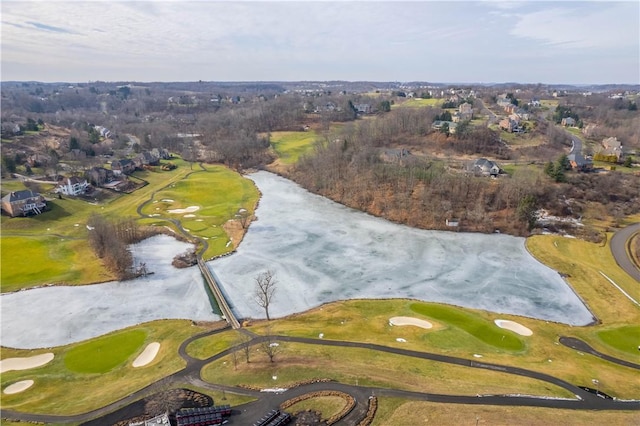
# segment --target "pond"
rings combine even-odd
[[[254,292],[256,275],[268,269],[275,273],[278,284],[270,308],[271,317],[280,317],[338,300],[360,298],[409,298],[443,303],[576,325],[585,325],[594,321],[591,313],[558,273],[537,261],[526,251],[524,238],[505,235],[420,230],[392,223],[346,207],[309,192],[288,180],[273,174],[261,171],[250,175],[263,195],[256,213],[258,220],[252,223],[236,253],[207,263],[218,279],[235,314],[241,318],[265,318],[264,310],[256,303]]]
[[[0,295],[2,346],[27,349],[58,346],[80,341],[138,324],[159,319],[186,319],[208,321],[220,320],[220,316],[213,312],[201,273],[197,266],[184,269],[177,269],[171,265],[173,257],[188,250],[193,245],[178,241],[166,235],[157,235],[131,247],[136,262],[144,261],[148,270],[154,274],[128,281],[114,282],[83,286],[53,286],[32,289]]]

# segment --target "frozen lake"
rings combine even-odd
[[[148,270],[155,273],[142,278],[123,282],[114,282],[85,286],[67,286],[45,287],[0,295],[2,346],[27,349],[58,346],[80,341],[145,322],[161,319],[187,319],[209,321],[219,320],[220,316],[213,313],[202,276],[197,266],[185,269],[177,269],[170,264],[174,256],[184,252],[192,246],[165,235],[157,235],[131,247],[136,262],[145,261]]]
[[[576,325],[585,325],[593,321],[592,315],[558,273],[537,261],[525,250],[525,239],[499,234],[492,235],[419,230],[395,224],[348,208],[306,191],[290,181],[268,172],[258,172],[250,175],[263,195],[256,213],[258,220],[252,223],[236,254],[208,262],[208,266],[218,278],[232,308],[239,318],[265,318],[264,311],[256,302],[254,296],[255,276],[268,269],[275,272],[278,284],[270,309],[271,317],[279,317],[309,309],[327,302],[357,298],[412,298],[518,315]]]

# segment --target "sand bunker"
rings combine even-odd
[[[177,214],[188,213],[192,213],[200,209],[200,207],[198,206],[189,206],[189,207],[182,209],[173,209],[167,210],[168,213]]]
[[[182,217],[187,218],[191,218],[196,216],[193,214],[186,214]]]
[[[54,353],[46,353],[30,357],[16,358],[11,358],[5,359],[0,361],[0,373],[16,370],[25,370],[42,366],[46,364],[51,361],[54,357]]]
[[[411,317],[394,317],[389,320],[390,325],[395,326],[412,325],[426,329],[430,329],[434,326],[428,321]]]
[[[4,389],[3,393],[8,394],[13,394],[21,392],[27,389],[33,385],[35,381],[31,380],[24,380],[12,384],[8,386]]]
[[[134,361],[132,365],[134,367],[140,367],[144,366],[148,364],[154,360],[158,352],[161,344],[157,342],[153,342],[146,346],[144,350]]]
[[[514,321],[497,319],[494,322],[498,327],[512,331],[520,335],[525,336],[530,336],[534,333],[530,329]]]

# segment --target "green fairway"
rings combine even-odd
[[[604,330],[598,332],[597,335],[604,343],[618,350],[637,356],[640,348],[640,325],[630,325],[617,328]]]
[[[127,331],[121,331],[80,344],[69,350],[64,357],[65,366],[71,371],[79,373],[106,373],[126,361],[140,349],[146,337],[147,333],[142,330],[131,330]]]
[[[271,143],[281,162],[285,164],[293,164],[297,162],[302,155],[312,152],[316,142],[320,137],[314,130],[304,132],[284,131],[271,133]]]
[[[129,194],[115,194],[108,191],[104,201],[93,203],[70,197],[48,199],[49,210],[38,216],[10,218],[2,215],[2,236],[0,240],[2,258],[1,279],[2,291],[12,291],[43,284],[86,284],[113,280],[114,276],[105,269],[88,244],[86,225],[91,214],[100,214],[112,219],[139,218],[137,208],[144,203],[143,213],[154,217],[139,219],[139,223],[147,225],[174,226],[164,219],[179,219],[191,235],[202,238],[208,242],[209,247],[203,255],[205,259],[235,250],[239,242],[231,240],[223,226],[227,221],[235,219],[239,209],[245,209],[252,215],[260,195],[252,182],[238,173],[220,165],[191,168],[180,159],[176,159],[177,169],[169,172],[159,171],[148,171],[136,172],[133,180],[144,179],[148,184]],[[197,211],[182,214],[170,213],[169,210],[191,207],[197,207]],[[6,182],[10,189],[20,189],[21,183],[14,180]],[[168,199],[172,202],[160,201]]]
[[[223,166],[206,165],[205,170],[195,171],[184,178],[161,189],[155,194],[152,201],[145,204],[142,213],[153,217],[156,224],[161,225],[167,223],[156,218],[178,219],[189,234],[207,240],[209,247],[202,257],[206,259],[229,252],[237,247],[238,241],[231,241],[223,227],[227,221],[235,219],[240,209],[246,210],[252,216],[260,194],[252,181],[233,171]]]
[[[520,351],[524,349],[525,345],[522,339],[518,337],[512,332],[502,329],[482,318],[471,313],[450,306],[427,303],[413,303],[410,307],[413,311],[441,322],[460,328],[483,342],[494,347],[510,351]]]
[[[44,366],[34,369],[4,372],[0,377],[2,388],[17,381],[29,379],[36,381],[34,386],[25,392],[2,395],[2,409],[12,409],[30,413],[51,414],[73,414],[84,413],[104,406],[127,396],[183,368],[187,363],[177,355],[179,345],[190,336],[208,330],[187,320],[161,320],[143,324],[80,343],[43,350],[20,350],[1,347],[1,358],[24,357],[50,352],[54,353],[54,360]],[[151,365],[134,369],[132,362],[142,351],[144,346],[152,342],[160,342],[161,348]],[[97,366],[92,366],[94,357],[105,358],[98,353],[98,348],[117,359],[113,361],[100,359]],[[109,344],[126,346],[126,348],[108,348]],[[101,374],[94,371],[109,369]],[[116,360],[118,365],[110,367]],[[79,368],[84,372],[76,372]]]
[[[39,236],[35,235],[30,237],[5,236],[0,240],[1,246],[1,260],[0,279],[2,292],[9,292],[45,283],[79,284],[88,281],[93,282],[114,279],[108,272],[104,270],[100,261],[87,246],[85,241],[66,239],[54,236]]]

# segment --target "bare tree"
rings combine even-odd
[[[240,340],[241,344],[240,349],[244,354],[246,362],[246,363],[250,363],[250,353],[251,347],[250,343],[252,339],[249,335],[242,333],[240,336]]]
[[[243,229],[247,229],[249,225],[251,220],[251,216],[252,216],[250,212],[243,208],[239,210],[239,211],[236,215]]]
[[[274,271],[268,270],[261,273],[256,277],[254,278],[255,282],[255,295],[258,305],[264,308],[267,320],[270,321],[269,311],[269,307],[276,289],[277,279],[276,281]]]
[[[274,362],[275,356],[281,351],[281,347],[279,343],[273,334],[270,328],[267,328],[265,331],[266,334],[264,340],[261,341],[260,346],[263,351],[269,358],[270,362]]]

